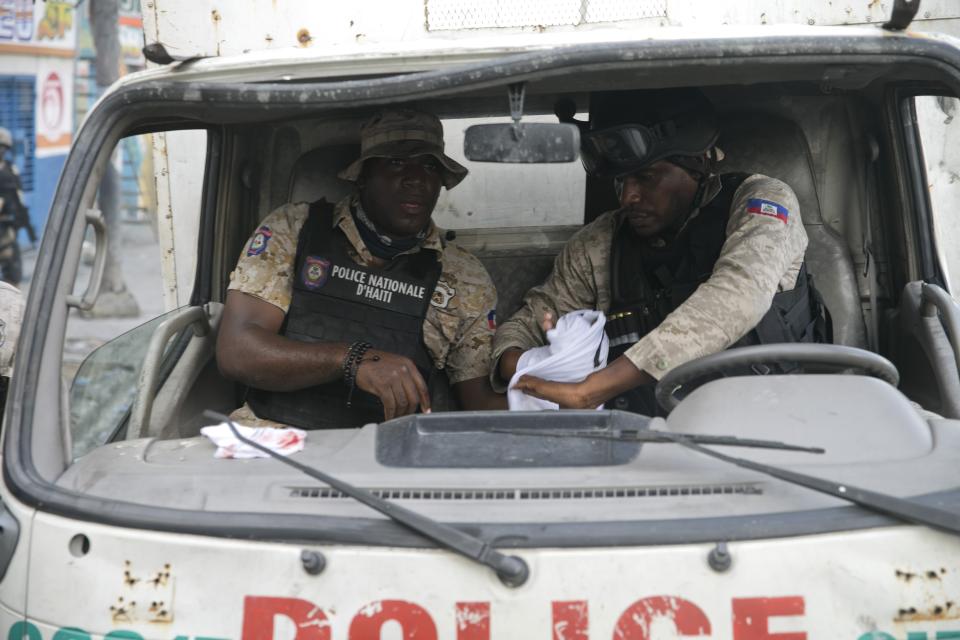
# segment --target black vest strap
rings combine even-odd
[[[280,333],[288,338],[305,342],[341,342],[368,341],[376,349],[409,357],[428,380],[433,362],[423,342],[423,324],[441,269],[438,252],[427,249],[399,256],[381,270],[360,266],[350,257],[348,241],[341,231],[333,227],[333,206],[323,200],[313,204],[300,234],[294,268],[292,300]],[[292,392],[271,392],[251,388],[247,400],[257,416],[309,429],[354,427],[383,420],[383,407],[376,397],[356,389],[349,409],[345,406],[347,387],[340,380],[315,387]]]

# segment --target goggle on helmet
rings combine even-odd
[[[719,136],[719,127],[714,114],[690,114],[648,125],[635,123],[619,124],[581,134],[581,157],[585,170],[591,175],[599,177],[619,177],[634,172],[662,159],[679,156],[693,157],[703,155],[713,148]]]

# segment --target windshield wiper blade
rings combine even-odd
[[[651,430],[567,430],[494,428],[489,431],[500,433],[546,437],[563,437],[596,438],[632,442],[672,442],[716,459],[850,502],[882,514],[892,516],[903,521],[923,525],[960,535],[960,514],[889,495],[792,471],[787,469],[728,455],[706,448],[703,444],[752,447],[823,453],[824,449],[792,445],[775,441],[742,439],[731,436],[713,436],[690,434],[681,434]]]
[[[453,527],[436,521],[376,496],[370,492],[329,475],[309,466],[283,456],[266,447],[243,436],[229,417],[214,411],[206,410],[203,415],[207,418],[226,423],[235,437],[243,443],[261,451],[278,460],[358,501],[446,548],[492,569],[504,584],[511,587],[518,587],[524,584],[529,576],[529,568],[522,558],[501,553],[482,540],[467,534]]]
[[[704,447],[690,439],[690,435],[668,434],[678,444],[695,451],[737,466],[762,473],[787,482],[842,499],[882,514],[892,516],[903,521],[927,526],[954,534],[960,534],[960,514],[938,508],[917,503],[913,501],[825,479],[796,472],[786,469],[724,454]]]
[[[640,429],[616,429],[602,430],[596,429],[574,430],[528,429],[492,428],[489,432],[508,434],[541,437],[565,437],[613,440],[627,442],[650,443],[665,443],[676,442],[676,434],[654,430]],[[824,448],[795,445],[778,441],[740,438],[733,436],[690,434],[682,437],[699,444],[718,445],[795,451],[820,454],[825,452]]]

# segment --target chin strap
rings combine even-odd
[[[721,189],[720,173],[717,166],[724,156],[722,150],[715,146],[710,149],[705,153],[698,156],[673,156],[666,159],[691,173],[698,180],[698,188],[692,202],[691,213],[710,203],[717,195]]]

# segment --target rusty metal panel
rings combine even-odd
[[[892,2],[877,0],[849,0],[845,2],[824,2],[817,0],[792,0],[772,3],[765,0],[727,0],[714,2],[698,1],[669,0],[668,13],[669,24],[676,26],[698,26],[788,24],[811,25],[881,24],[890,18]],[[960,4],[954,0],[924,0],[913,24],[927,20],[947,19],[960,17]]]
[[[329,545],[316,549],[327,557],[328,569],[318,576],[304,570],[300,552],[312,546],[174,534],[103,526],[39,512],[33,525],[26,619],[39,630],[29,638],[175,638],[275,638],[328,639],[405,637],[412,638],[649,638],[708,637],[717,640],[756,638],[801,638],[837,640],[955,639],[960,632],[958,538],[920,527],[901,527],[728,544],[732,566],[724,572],[709,565],[712,544],[560,549],[529,549],[519,552],[533,569],[533,579],[521,589],[504,588],[488,570],[441,550]],[[481,605],[490,626],[471,629],[463,604]],[[86,553],[72,552],[69,541],[81,530],[90,542]],[[285,623],[274,633],[274,616]]]
[[[876,0],[850,0],[846,2],[823,2],[819,0],[785,0],[772,3],[765,0],[534,0],[519,2],[511,0],[358,0],[348,3],[321,3],[314,0],[251,0],[240,9],[225,0],[142,0],[146,43],[162,42],[170,53],[179,57],[207,57],[270,49],[292,49],[380,43],[410,43],[438,38],[469,39],[484,33],[494,37],[513,30],[533,33],[596,29],[598,24],[654,29],[671,26],[713,28],[722,25],[809,25],[880,24],[889,18],[891,2]],[[960,3],[955,0],[924,0],[914,26],[920,29],[925,22],[945,23],[960,18]]]
[[[542,27],[665,17],[667,13],[667,0],[536,0],[520,3],[507,0],[425,0],[427,31],[519,27]]]

